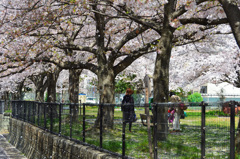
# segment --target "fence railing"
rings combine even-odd
[[[98,150],[107,152],[122,158],[149,158],[149,144],[147,128],[144,124],[143,114],[145,114],[145,108],[150,106],[148,105],[141,106],[135,104],[134,109],[138,120],[132,123],[131,132],[128,129],[129,122],[123,120],[123,112],[120,105],[112,104],[89,104],[85,103],[81,104],[51,103],[43,103],[28,101],[12,101],[12,117],[32,124],[47,131],[85,145],[91,146]],[[151,126],[151,140],[153,147],[152,153],[154,158],[179,158],[183,157],[188,158],[234,158],[235,154],[235,133],[237,124],[234,122],[240,119],[236,114],[238,111],[237,102],[233,101],[226,103],[184,103],[188,106],[180,120],[180,130],[173,130],[175,124],[169,120],[169,115],[173,115],[177,119],[176,114],[169,114],[168,109],[180,110],[180,103],[161,103],[153,104],[150,113],[153,117],[150,122]],[[114,110],[114,115],[113,119],[114,125],[111,129],[104,129],[103,125],[105,121],[104,116],[106,112],[104,108],[110,110]],[[166,129],[162,132],[156,125],[165,125]],[[159,135],[164,134],[167,139],[163,141],[159,140]],[[159,121],[159,118],[164,119],[163,121]],[[99,125],[95,123],[98,119]]]

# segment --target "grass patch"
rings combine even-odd
[[[186,109],[187,115],[186,119],[180,119],[182,132],[174,134],[168,134],[167,141],[162,142],[158,141],[158,158],[171,158],[190,159],[201,158],[201,113],[199,109]],[[229,158],[229,147],[230,137],[229,133],[230,129],[230,117],[223,117],[219,116],[220,112],[215,110],[213,111],[206,111],[206,154],[207,158]],[[132,126],[132,134],[128,130],[128,124],[127,124],[125,136],[126,136],[126,155],[136,158],[149,158],[149,147],[147,131],[147,127],[142,126],[141,122],[135,122]],[[116,122],[113,130],[104,130],[103,135],[103,148],[120,154],[122,153],[122,123],[120,119],[122,119],[122,113],[119,107],[115,107],[114,118]],[[79,121],[75,122],[70,126],[70,119],[69,115],[62,115],[62,134],[66,136],[70,136],[70,128],[72,128],[72,138],[82,141],[83,140],[82,133],[83,129],[82,124],[82,116],[79,116]],[[86,129],[92,127],[97,116],[98,111],[98,107],[86,107]],[[87,131],[85,141],[90,144],[100,146],[99,129]],[[137,108],[136,113],[139,120],[140,118],[139,114],[144,114],[144,108]],[[59,119],[54,119],[54,131],[58,132],[58,127]],[[235,116],[236,123],[235,127],[237,127],[239,117]],[[47,127],[50,127],[50,120],[47,120]],[[44,122],[41,117],[41,126]],[[169,128],[173,125],[169,124]]]

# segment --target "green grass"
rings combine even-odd
[[[169,134],[168,135],[167,141],[162,142],[158,141],[158,152],[159,158],[171,158],[190,159],[201,158],[201,132],[200,128],[201,124],[201,114],[200,110],[193,109],[186,110],[188,116],[184,119],[181,119],[181,127],[182,131],[181,133]],[[230,134],[229,136],[230,118],[228,117],[217,116],[221,112],[214,111],[206,111],[206,158],[228,158],[229,156]],[[127,124],[125,136],[126,136],[126,155],[136,158],[149,158],[149,145],[148,141],[147,128],[145,127],[140,123],[133,123],[132,130],[132,134],[128,130],[128,124]],[[122,123],[115,123],[113,130],[104,130],[103,135],[103,148],[120,154],[122,153]],[[80,116],[79,121],[72,123],[72,138],[82,141],[82,129],[83,131],[82,122],[82,116]],[[86,132],[86,142],[94,145],[99,146],[100,144],[99,134],[100,134],[99,130],[94,129]],[[86,123],[86,129],[92,127],[94,123],[94,119],[96,119],[98,110],[97,107],[86,107],[86,119],[90,119]],[[70,135],[69,115],[63,115],[61,121],[62,119],[62,129],[61,134],[68,136]],[[122,118],[122,113],[119,107],[115,108],[114,117],[115,120]],[[139,114],[144,114],[144,108],[136,108],[136,114],[140,120]],[[54,123],[54,131],[57,132],[59,127],[58,124],[59,120],[55,118]],[[238,121],[238,117],[236,115],[235,120],[235,127],[237,128]],[[47,120],[47,127],[51,126],[50,125],[50,120]],[[42,124],[45,122],[41,119],[40,123]]]
[[[12,110],[6,110],[3,112],[8,113],[12,113]]]

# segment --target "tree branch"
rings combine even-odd
[[[210,20],[206,18],[192,18],[188,19],[179,19],[180,22],[182,22],[180,23],[184,25],[192,23],[202,25],[215,25],[224,24],[228,23],[228,22],[227,18],[212,20]]]

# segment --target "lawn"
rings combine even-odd
[[[168,136],[167,141],[162,142],[158,141],[158,158],[164,159],[165,158],[181,158],[179,159],[201,158],[201,113],[200,109],[192,108],[189,107],[186,111],[187,115],[186,119],[181,119],[181,126],[182,132],[173,133],[167,132]],[[229,158],[230,148],[230,116],[221,116],[221,112],[214,110],[207,110],[206,115],[206,158]],[[135,158],[149,158],[149,149],[147,131],[147,127],[143,126],[140,120],[140,114],[144,114],[144,108],[136,108],[135,112],[137,113],[138,121],[133,123],[132,132],[128,132],[128,124],[126,128],[126,155]],[[122,153],[122,113],[120,107],[115,107],[114,116],[114,130],[104,130],[103,135],[103,148],[120,154]],[[80,121],[75,122],[71,125],[69,124],[70,120],[69,115],[62,115],[61,134],[65,136],[70,136],[72,133],[72,138],[82,141],[83,140],[82,133],[83,128],[82,125],[82,113],[78,120]],[[91,128],[93,125],[97,115],[98,109],[97,107],[86,107],[86,129]],[[100,140],[99,133],[101,132],[97,129],[91,129],[87,131],[85,140],[87,143],[99,146]],[[54,132],[58,132],[59,128],[58,119],[55,119]],[[238,119],[238,115],[235,118],[235,126],[237,129]],[[169,123],[169,129],[173,126]],[[49,120],[47,126],[50,127]],[[72,132],[70,133],[70,127],[72,128]],[[69,114],[66,111],[65,114]]]

